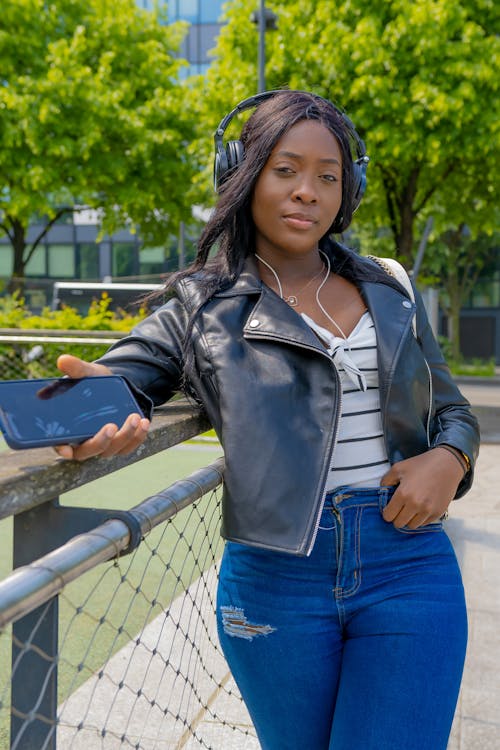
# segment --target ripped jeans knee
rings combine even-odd
[[[275,631],[277,629],[268,624],[259,624],[248,621],[242,608],[231,606],[221,606],[220,611],[223,629],[226,634],[232,637],[241,638],[249,641],[258,636],[266,636]]]

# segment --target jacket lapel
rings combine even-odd
[[[274,292],[262,282],[258,275],[257,266],[252,256],[246,259],[244,269],[233,286],[229,289],[214,295],[219,298],[243,295],[247,296],[258,295],[256,304],[247,318],[243,331],[244,337],[248,339],[268,339],[314,350],[328,357],[328,355],[323,345],[302,318],[285,302]]]
[[[270,289],[263,285],[261,296],[246,321],[243,332],[245,339],[260,339],[264,338],[314,350],[328,356],[325,348],[304,320],[292,308]]]
[[[394,372],[400,352],[407,336],[411,334],[411,324],[415,309],[415,305],[402,293],[390,286],[382,283],[362,282],[363,295],[374,322],[377,338],[379,378],[382,406],[384,406],[388,388]]]
[[[323,345],[301,317],[260,280],[254,259],[250,257],[246,260],[244,269],[233,286],[229,289],[214,295],[218,297],[232,297],[242,295],[253,295],[258,296],[256,303],[246,321],[243,332],[245,339],[269,339],[311,349],[328,356]],[[377,337],[380,390],[384,404],[389,383],[391,379],[403,344],[411,330],[411,322],[416,307],[407,297],[391,286],[377,282],[361,282],[362,293],[374,321]]]

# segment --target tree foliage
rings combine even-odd
[[[478,282],[485,272],[494,273],[500,254],[500,231],[490,236],[483,234],[472,236],[468,226],[462,223],[455,229],[447,229],[436,239],[427,264],[428,271],[435,275],[445,293],[441,295],[441,306],[447,315],[448,327],[447,333],[450,343],[450,355],[453,361],[457,362],[461,359],[460,344],[460,312],[464,302],[470,298]]]
[[[15,249],[14,275],[20,277],[40,237],[29,247],[26,243],[26,229],[34,216],[48,218],[44,233],[60,215],[80,204],[99,209],[102,213],[102,230],[109,233],[122,226],[139,227],[143,236],[157,240],[189,213],[184,187],[190,184],[192,169],[189,160],[183,156],[191,136],[191,119],[179,91],[178,76],[182,61],[176,56],[185,30],[184,24],[162,25],[156,13],[140,10],[134,0],[3,0],[0,21],[0,224]]]
[[[473,231],[492,232],[497,219],[490,210],[498,187],[499,106],[498,102],[499,68],[498,6],[491,0],[348,0],[333,4],[328,0],[291,0],[267,3],[278,17],[278,31],[266,33],[266,88],[286,86],[311,90],[344,106],[365,139],[370,158],[368,191],[354,223],[362,235],[371,234],[370,251],[389,251],[410,266],[415,250],[416,227],[422,227],[429,213],[435,217],[435,236],[466,221]],[[235,0],[227,6],[227,25],[222,29],[207,78],[198,84],[203,92],[199,115],[205,138],[208,127],[214,130],[221,116],[243,98],[257,91],[257,33],[245,0]]]

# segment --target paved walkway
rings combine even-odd
[[[477,466],[476,478],[473,489],[461,500],[452,504],[446,529],[453,542],[463,575],[469,614],[469,642],[462,687],[448,750],[498,750],[500,746],[500,574],[500,444],[482,445]]]

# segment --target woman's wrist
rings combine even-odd
[[[453,446],[446,444],[441,444],[435,447],[441,448],[453,455],[462,468],[464,477],[467,475],[471,468],[470,461],[469,457],[464,452],[457,448]]]

